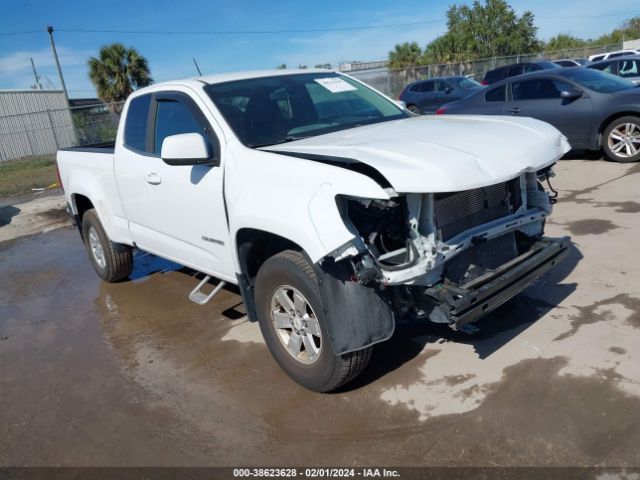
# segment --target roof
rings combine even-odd
[[[174,84],[177,82],[182,82],[199,81],[208,84],[214,84],[232,81],[266,77],[277,76],[315,73],[328,73],[332,72],[331,70],[321,69],[272,69],[270,70],[262,70],[224,73],[190,78],[165,82],[154,84],[155,85]]]
[[[590,63],[588,66],[589,67],[600,64],[607,63],[615,61],[631,59],[640,59],[640,54],[631,54],[629,55],[619,56],[602,60],[598,60]]]

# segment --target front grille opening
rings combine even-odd
[[[440,239],[444,242],[464,231],[500,218],[513,213],[521,204],[521,195],[519,177],[510,181],[486,187],[457,192],[440,193],[434,195],[435,219]]]

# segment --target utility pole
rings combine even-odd
[[[36,84],[35,84],[39,90],[42,90],[42,86],[40,82],[39,77],[37,74],[33,58],[30,58],[32,68],[35,79]]]
[[[63,75],[59,61],[54,41],[53,34],[54,30],[52,26],[47,26],[47,31],[49,34],[53,53],[57,68],[62,88],[64,92],[65,97],[68,107],[70,104],[67,90]]]
[[[200,76],[202,76],[202,74],[198,65],[196,61],[195,57],[192,57],[194,63],[196,68],[199,75]]]

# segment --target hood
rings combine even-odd
[[[456,116],[422,116],[368,125],[294,141],[264,148],[275,153],[308,154],[312,157],[331,157],[331,162],[363,163],[379,172],[397,192],[431,193],[457,191],[483,187],[511,179],[525,172],[533,172],[552,164],[571,148],[565,137],[549,124],[529,118],[514,118],[503,116]]]

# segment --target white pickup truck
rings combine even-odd
[[[533,119],[492,116],[414,116],[386,96],[348,76],[324,70],[274,71],[209,76],[154,85],[134,92],[124,106],[115,144],[62,150],[56,155],[61,183],[95,270],[107,282],[123,281],[131,274],[134,247],[185,265],[221,281],[211,293],[203,293],[204,283],[192,290],[191,299],[204,305],[226,281],[238,285],[251,320],[258,321],[267,345],[278,364],[297,382],[316,391],[331,391],[357,376],[369,361],[373,345],[391,338],[398,318],[413,317],[450,325],[454,329],[472,333],[471,323],[520,292],[566,255],[569,240],[543,238],[543,228],[552,204],[540,181],[550,174],[551,165],[570,149],[567,139],[551,125]]]

